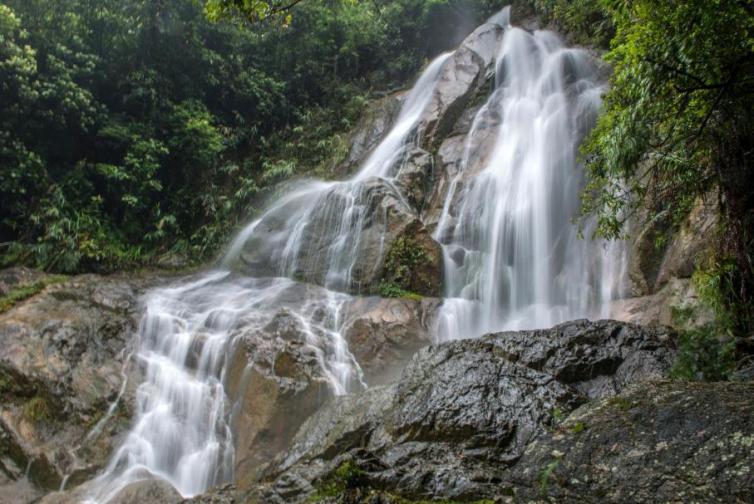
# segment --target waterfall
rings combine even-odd
[[[476,113],[466,136],[460,167],[451,175],[434,235],[444,254],[445,299],[437,317],[437,341],[476,336],[501,329],[545,327],[571,318],[606,315],[607,302],[620,293],[624,247],[578,238],[572,219],[577,215],[584,171],[577,161],[577,147],[593,124],[600,105],[602,83],[590,58],[581,50],[566,48],[552,31],[527,32],[509,25],[509,10],[502,11],[479,32],[493,34],[487,58],[461,53],[450,72],[443,71],[453,53],[443,54],[429,64],[405,99],[394,125],[350,179],[341,182],[307,181],[293,185],[235,238],[217,269],[152,291],[145,296],[134,361],[144,369],[144,380],[137,389],[135,423],[103,473],[90,485],[88,502],[106,503],[129,483],[154,476],[167,480],[184,496],[194,496],[217,484],[234,480],[233,408],[226,391],[228,368],[239,333],[260,333],[281,310],[298,322],[297,338],[311,351],[334,396],[364,387],[361,370],[342,335],[345,313],[371,272],[362,268],[378,268],[389,224],[399,218],[418,219],[421,215],[406,200],[398,186],[402,163],[408,152],[420,146],[432,107],[449,97],[437,91],[439,82],[453,78],[468,61],[491,61],[498,41],[493,92]]]
[[[235,335],[241,329],[252,333],[265,327],[281,307],[301,323],[303,342],[312,350],[333,394],[339,395],[363,386],[361,371],[341,333],[342,313],[352,298],[349,294],[319,288],[310,296],[294,279],[300,261],[322,261],[324,274],[323,285],[337,290],[349,286],[355,248],[360,244],[360,224],[369,208],[368,186],[378,180],[399,199],[400,193],[389,180],[395,175],[397,161],[415,133],[419,120],[431,97],[441,69],[450,54],[443,54],[429,65],[406,98],[394,126],[352,179],[342,182],[308,182],[288,192],[237,236],[218,269],[167,287],[154,289],[144,297],[144,313],[138,329],[136,363],[144,368],[144,380],[137,389],[135,423],[103,473],[91,483],[86,503],[106,503],[128,484],[156,476],[169,482],[185,497],[197,495],[211,487],[233,479],[234,451],[230,416],[231,408],[224,386]],[[241,276],[231,271],[230,264],[240,256],[243,245],[254,247],[256,236],[270,219],[282,222],[279,234],[262,236],[268,257],[274,264],[269,275]],[[317,237],[314,244],[301,240],[304,235]]]
[[[591,58],[583,50],[566,48],[552,31],[536,31],[532,33],[507,25],[497,57],[494,92],[476,114],[466,139],[460,169],[452,179],[434,237],[442,244],[445,262],[445,301],[439,318],[437,336],[438,341],[476,336],[498,330],[542,328],[573,318],[606,316],[606,303],[620,294],[624,246],[579,238],[572,220],[578,216],[580,191],[583,187],[583,169],[577,161],[578,146],[595,121],[603,87]],[[589,238],[589,225],[584,233]]]

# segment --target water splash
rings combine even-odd
[[[625,262],[623,245],[580,239],[572,222],[579,212],[579,195],[583,185],[583,169],[577,162],[577,147],[594,122],[599,109],[602,86],[591,58],[582,50],[566,48],[552,31],[529,32],[507,25],[496,61],[496,89],[476,115],[466,138],[461,166],[451,183],[434,237],[444,246],[446,297],[439,319],[437,340],[473,337],[492,331],[548,327],[568,319],[605,315],[607,302],[620,294],[622,286],[619,266]],[[498,22],[507,24],[507,15]]]

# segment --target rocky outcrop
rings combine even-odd
[[[369,107],[348,139],[349,143],[348,152],[345,159],[335,167],[333,174],[338,178],[345,178],[356,170],[366,157],[379,143],[389,131],[398,115],[405,96],[405,91],[400,91],[383,97],[370,103]]]
[[[636,502],[707,502],[712,503],[751,502],[754,498],[754,383],[716,383],[660,382],[639,385],[619,396],[587,405],[577,410],[565,421],[530,445],[512,473],[506,477],[516,501],[543,500],[568,503],[598,502],[613,503]]]
[[[411,498],[476,499],[497,494],[501,475],[509,467],[514,467],[531,441],[545,432],[556,420],[590,400],[611,396],[624,390],[631,383],[663,376],[668,370],[674,355],[672,334],[663,329],[647,329],[611,321],[596,322],[576,321],[547,330],[506,333],[425,348],[415,355],[396,385],[372,388],[361,394],[333,400],[303,424],[287,453],[278,457],[268,472],[268,483],[256,488],[252,495],[256,502],[302,502],[345,463],[354,464],[367,484]]]
[[[422,300],[377,298],[357,298],[350,304],[342,332],[355,358],[360,364],[366,382],[371,386],[390,382],[398,378],[413,354],[421,348],[432,342],[435,318],[441,303],[440,299],[426,298]]]
[[[432,260],[431,268],[440,276],[442,269],[440,259],[435,251],[437,246],[418,218],[418,211],[411,207],[393,182],[384,179],[372,178],[358,183],[352,182],[340,183],[322,190],[312,188],[290,202],[273,208],[257,224],[252,235],[244,243],[234,267],[256,276],[287,276],[299,280],[353,293],[372,294],[377,292],[384,270],[385,255],[395,241],[409,229],[424,243],[428,243],[426,256]],[[441,285],[437,281],[430,292],[420,292],[429,295],[436,294]],[[300,223],[292,237],[290,223],[292,219]],[[412,178],[407,174],[404,179],[408,184]]]
[[[500,25],[490,23],[482,25],[469,35],[451,57],[442,70],[439,84],[423,118],[423,147],[430,152],[434,152],[447,134],[451,131],[466,107],[472,100],[475,94],[494,74],[494,59],[504,30]]]
[[[301,327],[301,320],[282,310],[261,331],[240,329],[235,336],[226,382],[226,391],[233,405],[232,424],[234,435],[236,472],[240,487],[246,487],[258,477],[258,472],[274,455],[283,450],[307,416],[311,415],[322,402],[332,395],[316,349],[306,344],[306,328]]]
[[[634,238],[631,243],[629,271],[632,294],[636,296],[644,296],[653,294],[659,291],[674,278],[690,278],[694,272],[711,254],[714,249],[714,238],[718,222],[718,211],[714,194],[710,194],[703,200],[697,201],[685,221],[678,228],[674,228],[666,216],[660,216],[640,229],[634,229]]]
[[[232,426],[234,434],[236,484],[245,489],[256,481],[272,458],[284,450],[303,422],[343,386],[358,391],[366,383],[373,384],[401,371],[412,353],[429,342],[434,313],[440,305],[438,300],[424,300],[368,298],[348,298],[336,314],[329,311],[328,300],[333,294],[313,285],[292,283],[279,297],[276,311],[261,323],[255,316],[241,321],[231,336],[232,345],[225,380],[225,388],[232,405]],[[334,367],[328,364],[340,350],[336,347],[335,332],[342,334],[348,344],[348,360],[353,355],[351,374],[347,384],[340,383],[337,376],[349,362],[345,361]],[[311,313],[301,316],[300,305],[310,304]]]
[[[238,257],[230,261],[233,268],[257,276],[285,276],[346,292],[360,294],[376,294],[385,276],[391,273],[385,264],[386,256],[398,239],[410,232],[427,257],[422,280],[402,289],[428,296],[438,296],[441,292],[442,258],[437,245],[421,218],[429,202],[435,173],[434,154],[446,134],[454,128],[466,107],[479,94],[494,73],[494,58],[503,30],[498,24],[485,24],[470,35],[445,63],[430,102],[419,119],[406,151],[395,160],[394,179],[371,178],[328,185],[313,185],[292,189],[291,194],[265,214],[240,246]],[[385,100],[384,110],[376,115],[372,130],[362,125],[352,142],[349,157],[342,170],[351,170],[358,161],[366,159],[394,117],[395,98]],[[291,222],[299,223],[291,234]]]
[[[0,486],[0,501],[26,486],[26,478],[36,491],[57,490],[66,476],[68,486],[74,486],[89,478],[107,459],[119,434],[127,427],[132,409],[132,393],[136,382],[135,371],[126,365],[129,355],[128,347],[139,317],[138,293],[155,279],[85,275],[52,285],[30,299],[20,303],[0,316],[0,468],[7,484]],[[44,274],[18,271],[4,271],[2,278],[20,278],[22,282],[44,280]]]

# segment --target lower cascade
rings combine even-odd
[[[144,369],[144,382],[138,387],[136,417],[132,428],[104,471],[89,487],[88,502],[107,503],[130,483],[154,476],[169,482],[185,497],[195,496],[212,487],[235,479],[234,405],[227,392],[228,369],[240,331],[262,330],[280,309],[297,321],[303,343],[311,352],[333,396],[367,388],[363,373],[343,334],[344,313],[361,295],[371,294],[396,236],[390,234],[401,219],[412,220],[439,244],[444,266],[444,299],[434,321],[433,340],[440,341],[468,338],[503,329],[535,329],[574,318],[606,315],[608,302],[621,294],[625,253],[621,246],[579,239],[571,220],[576,216],[583,175],[577,159],[578,145],[596,118],[603,84],[593,62],[584,51],[566,48],[554,33],[511,27],[507,10],[476,30],[457,51],[439,56],[428,65],[412,90],[402,97],[402,108],[393,126],[350,179],[342,182],[304,182],[294,187],[237,236],[218,269],[147,293],[133,362]],[[446,184],[435,184],[435,218],[426,203],[417,206],[406,192],[411,160],[429,146],[457,105],[466,105],[473,93],[489,92],[488,76],[493,90],[484,104],[475,111],[463,139],[461,158],[444,172],[436,165],[432,175]],[[464,76],[472,62],[480,75]],[[322,285],[309,292],[308,284]]]

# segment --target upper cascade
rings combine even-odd
[[[544,328],[573,318],[606,316],[608,302],[621,294],[625,251],[621,243],[608,244],[578,237],[578,229],[571,221],[578,216],[584,171],[577,160],[578,146],[595,122],[603,88],[593,59],[583,50],[566,48],[554,32],[545,31],[530,32],[508,25],[496,57],[495,89],[473,119],[445,196],[434,237],[442,244],[444,256],[445,300],[438,329],[437,340],[471,337],[498,330]]]

